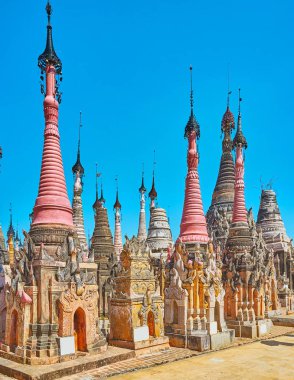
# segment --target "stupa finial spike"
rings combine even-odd
[[[227,100],[227,107],[229,110],[230,100],[230,96],[232,92],[230,89],[230,67],[228,63],[228,85]]]
[[[115,203],[113,207],[114,209],[119,210],[121,209],[121,205],[119,201],[119,197],[118,184],[118,176],[115,177],[116,185],[116,199]]]
[[[51,25],[51,21],[52,7],[50,3],[50,0],[48,0],[47,3],[46,8],[45,8],[47,13],[48,21],[48,25]]]
[[[10,225],[12,226],[13,215],[12,208],[12,203],[10,202],[9,210],[10,216]]]
[[[146,190],[144,183],[144,163],[142,163],[142,182],[140,187],[139,190],[140,193],[143,194],[147,191]]]
[[[193,76],[192,71],[193,73],[193,68],[191,64],[190,67],[190,102],[191,112],[193,112],[194,103],[193,92]]]
[[[153,155],[153,179],[154,177],[155,173],[156,159],[156,155],[155,157],[156,152],[154,148]]]
[[[152,202],[151,203],[151,207],[152,207],[156,206],[153,204],[155,199],[157,199],[157,193],[155,187],[155,167],[156,163],[155,156],[155,148],[154,150],[153,167],[152,185],[152,187],[149,193],[149,196]]]
[[[78,141],[78,154],[80,151],[80,140],[81,136],[82,120],[82,111],[80,111],[80,119],[79,126]]]
[[[241,100],[242,102],[241,94],[241,90],[239,87],[238,92],[239,96],[238,103],[238,114],[240,117],[241,113]]]
[[[15,237],[15,232],[13,226],[13,218],[12,207],[12,203],[10,202],[9,208],[10,218],[10,222],[7,234],[8,239],[11,236]]]
[[[81,178],[84,176],[84,169],[81,163],[80,154],[80,146],[81,136],[82,118],[82,113],[80,110],[80,119],[78,133],[78,145],[77,154],[77,158],[76,162],[72,168],[72,171],[74,175],[78,173],[78,171]]]
[[[61,76],[62,74],[62,63],[61,61],[54,50],[52,32],[51,19],[52,11],[52,7],[49,0],[47,1],[46,10],[47,16],[48,18],[47,31],[46,46],[44,51],[38,58],[38,65],[41,70],[41,73],[46,72],[47,67],[49,66],[53,66],[56,70],[56,74]],[[61,77],[60,80],[62,80]],[[59,95],[61,95],[60,92]],[[60,100],[61,102],[61,97]]]
[[[96,201],[98,198],[98,178],[100,174],[98,172],[98,163],[95,164],[96,168],[95,172],[96,172],[95,179],[95,183],[96,187],[95,185],[96,191]]]

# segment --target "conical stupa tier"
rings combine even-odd
[[[196,134],[194,130],[188,134],[188,155],[187,159],[188,163],[188,173],[186,179],[185,195],[183,211],[180,229],[180,233],[179,238],[182,242],[191,244],[202,243],[207,243],[209,239],[207,231],[206,220],[204,215],[201,195],[198,170],[198,153],[196,149],[196,140],[195,142]],[[194,118],[194,115],[190,116]]]
[[[172,236],[171,231],[165,209],[159,208],[155,208],[151,210],[150,222],[148,232],[147,242],[152,252],[152,257],[160,258],[161,254],[166,258],[168,250],[171,249],[173,243],[172,240]]]
[[[232,145],[231,132],[234,128],[234,117],[229,108],[229,103],[222,120],[221,129],[224,134],[222,145],[222,153],[218,176],[214,190],[210,207],[207,213],[207,221],[210,234],[215,244],[220,245],[223,249],[228,235],[228,229],[232,219],[233,206],[234,200],[234,193],[235,173],[234,162],[232,152]]]
[[[241,117],[239,114],[238,124],[238,128],[236,136],[234,142],[236,149],[235,176],[235,191],[232,222],[229,230],[229,234],[228,239],[226,243],[226,251],[234,251],[235,254],[237,251],[244,252],[244,250],[250,251],[253,246],[253,242],[249,227],[246,208],[245,204],[244,183],[244,169],[243,144],[241,140],[236,138],[238,136],[240,136],[239,129],[241,126]]]
[[[101,205],[101,206],[96,209],[95,223],[95,227],[92,239],[92,247],[94,250],[95,257],[95,261],[101,258],[108,258],[113,255],[114,251],[113,239],[109,224],[109,221],[107,213],[107,209]]]
[[[60,75],[62,71],[62,65],[60,60],[57,56],[53,47],[52,32],[52,27],[50,24],[50,15],[48,12],[47,41],[45,51],[39,56],[38,63],[42,73],[45,72],[46,80],[46,89],[44,103],[43,102],[45,122],[44,141],[41,170],[38,195],[34,207],[33,214],[32,227],[42,224],[60,224],[68,226],[73,226],[72,211],[67,192],[61,153],[60,144],[60,138],[58,126],[58,115],[60,95],[58,88],[57,75]],[[49,2],[47,8],[51,10]]]
[[[58,103],[55,97],[55,68],[52,66],[47,66],[46,73],[47,82],[46,87],[46,96],[44,102],[45,128],[43,153],[39,189],[34,209],[32,225],[53,223],[73,226],[72,211],[67,192],[60,147],[60,138],[58,128]]]
[[[234,128],[234,117],[228,106],[222,120],[222,131],[224,132],[224,136],[222,144],[222,153],[218,176],[214,191],[212,198],[211,206],[217,205],[226,207],[226,209],[229,205],[232,211],[234,199],[234,187],[235,177],[234,162],[232,152],[232,147],[231,132]]]
[[[293,284],[294,275],[290,259],[290,253],[292,250],[291,245],[291,241],[287,234],[281,215],[277,200],[276,193],[271,189],[267,190],[262,190],[260,204],[257,221],[257,227],[261,229],[263,238],[268,249],[272,249],[275,255],[275,263],[277,275],[280,282],[288,285],[290,281],[290,288]],[[280,286],[279,295],[282,305],[285,305],[285,292],[282,286]]]
[[[287,234],[277,201],[276,194],[271,188],[267,190],[262,190],[259,210],[257,220],[257,226],[261,227],[264,239],[266,243],[269,248],[273,248],[275,252],[279,250],[287,250],[290,242],[290,239]]]

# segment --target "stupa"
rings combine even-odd
[[[234,199],[234,188],[235,176],[233,154],[232,156],[233,143],[231,137],[231,132],[235,127],[234,116],[229,107],[229,103],[231,91],[228,91],[227,108],[223,116],[221,124],[221,132],[224,134],[222,144],[222,153],[217,181],[213,192],[211,204],[206,216],[209,233],[216,249],[219,244],[221,251],[224,249],[229,230],[229,226],[232,220],[233,205]]]
[[[99,329],[98,316],[98,289],[96,280],[97,264],[85,260],[73,221],[72,210],[67,192],[62,161],[58,123],[58,113],[61,96],[59,89],[59,79],[62,74],[62,64],[55,51],[53,45],[51,19],[52,8],[48,0],[46,8],[48,18],[46,47],[43,53],[39,56],[38,65],[41,70],[41,80],[45,79],[45,84],[40,87],[45,97],[44,102],[45,125],[43,154],[38,195],[34,207],[30,232],[24,232],[24,242],[23,247],[15,249],[15,260],[12,270],[11,285],[6,285],[7,310],[5,340],[1,345],[2,350],[6,351],[6,358],[29,364],[49,364],[76,357],[78,351],[91,352],[100,352],[106,350],[107,344]]]
[[[247,147],[247,142],[242,132],[240,103],[241,101],[239,89],[239,110],[237,131],[233,141],[233,146],[236,151],[235,174],[235,191],[232,222],[230,226],[228,240],[227,238],[223,259],[223,276],[225,291],[225,314],[228,326],[234,330],[237,337],[248,337],[253,338],[268,333],[272,324],[268,317],[278,311],[279,307],[276,284],[276,276],[274,264],[273,252],[267,249],[261,233],[256,230],[253,215],[248,219],[245,203],[244,186],[244,164],[243,149]]]
[[[72,171],[75,178],[74,181],[74,189],[73,193],[74,193],[72,206],[73,212],[73,222],[76,229],[79,240],[83,251],[83,255],[88,258],[88,247],[87,240],[85,232],[84,223],[83,206],[82,199],[83,185],[84,169],[81,163],[80,152],[80,130],[82,126],[82,114],[80,111],[79,137],[78,140],[77,158],[75,163],[72,168]]]
[[[148,231],[147,240],[148,245],[151,250],[151,256],[157,263],[161,258],[165,261],[169,251],[171,251],[172,245],[173,244],[171,231],[165,209],[156,206],[155,201],[157,197],[157,193],[155,187],[154,171],[151,191],[149,193],[149,197],[151,201],[150,206],[150,219]]]
[[[293,286],[294,274],[292,269],[291,258],[293,261],[292,246],[291,241],[287,234],[277,201],[276,192],[272,189],[263,189],[261,193],[260,205],[256,224],[262,231],[262,235],[268,249],[273,250],[275,258],[275,264],[278,282],[278,293],[280,302],[283,307],[293,308],[293,303],[291,299],[293,295],[291,296]],[[291,271],[293,275],[289,275]]]
[[[142,181],[141,185],[139,189],[140,197],[140,206],[139,223],[137,236],[138,238],[139,239],[143,241],[144,240],[147,238],[146,223],[146,215],[145,208],[146,202],[145,197],[146,189],[144,183],[144,173],[142,173]]]
[[[101,195],[98,199],[98,186],[96,180],[96,199],[93,205],[95,216],[95,225],[93,235],[91,241],[91,248],[95,263],[97,264],[97,278],[99,293],[99,299],[98,303],[99,307],[99,312],[100,326],[103,332],[107,334],[109,330],[108,312],[109,298],[112,294],[111,277],[112,268],[116,260],[112,234],[110,229],[108,215],[105,205],[106,200],[104,199],[103,192],[103,188],[101,185]]]
[[[122,252],[123,246],[122,241],[121,222],[121,204],[119,200],[118,187],[117,189],[116,196],[116,200],[114,205],[113,208],[115,211],[115,223],[114,242],[114,246],[115,254],[118,260],[119,261],[121,250]]]
[[[206,220],[204,215],[200,188],[198,171],[199,155],[196,142],[200,137],[200,127],[194,115],[193,93],[192,82],[192,67],[190,67],[191,79],[191,91],[190,95],[191,113],[188,122],[186,126],[184,135],[188,140],[187,162],[188,172],[186,179],[185,196],[181,223],[180,228],[180,234],[178,238],[178,242],[183,242],[188,250],[194,250],[199,243],[205,252],[209,238],[207,230]]]

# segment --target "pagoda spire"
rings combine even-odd
[[[98,206],[99,208],[100,202],[99,204],[98,191],[98,179],[101,175],[101,173],[98,173],[98,165],[96,162],[95,166],[96,164],[95,177],[95,201],[92,207],[93,207],[93,208],[96,213]]]
[[[180,228],[180,233],[179,240],[180,240],[186,243],[208,243],[208,236],[205,216],[204,215],[200,189],[198,169],[199,155],[197,148],[196,139],[198,140],[200,136],[200,127],[194,115],[194,105],[192,79],[192,65],[190,68],[190,82],[191,86],[190,95],[190,103],[191,111],[189,119],[185,129],[184,137],[188,139],[188,146],[187,159],[188,173],[186,179],[185,197],[182,218]]]
[[[144,240],[147,238],[146,223],[145,204],[146,203],[145,198],[146,189],[144,183],[144,169],[142,172],[142,181],[141,185],[139,189],[140,197],[140,207],[139,224],[137,238],[140,240]]]
[[[114,248],[117,258],[119,258],[123,248],[122,240],[121,223],[121,204],[119,201],[118,183],[118,179],[116,177],[116,199],[115,203],[113,207],[115,211],[115,223],[114,242]]]
[[[103,194],[103,183],[101,178],[101,189],[99,201],[102,207],[104,207],[104,205],[106,201]]]
[[[82,119],[82,113],[80,110],[80,119],[78,133],[78,141],[77,158],[76,163],[73,165],[72,170],[73,174],[76,174],[79,170],[79,172],[81,179],[84,175],[84,169],[81,163],[80,154],[80,143],[81,137]]]
[[[15,237],[15,231],[13,225],[13,219],[12,204],[10,203],[9,211],[10,215],[10,220],[9,227],[7,233],[7,238],[10,239],[8,238],[12,237],[12,241]]]
[[[148,195],[151,201],[150,206],[150,210],[154,209],[155,207],[155,201],[157,198],[157,192],[155,188],[155,173],[153,168],[152,185],[152,186],[150,191]]]
[[[228,85],[227,102],[227,106],[221,122],[221,132],[223,133],[222,148],[222,152],[218,175],[212,197],[211,204],[207,213],[207,222],[210,235],[215,239],[215,244],[220,244],[223,248],[227,235],[227,230],[223,227],[229,227],[232,217],[234,199],[235,171],[233,155],[232,153],[233,145],[231,133],[235,126],[234,116],[230,109],[230,98],[231,92]],[[223,217],[227,220],[221,223],[219,219]]]
[[[72,166],[72,171],[75,176],[74,187],[74,193],[72,206],[73,212],[73,222],[76,228],[78,237],[81,244],[87,249],[87,240],[85,232],[84,223],[83,206],[82,201],[83,183],[82,179],[84,175],[84,169],[81,163],[80,158],[80,129],[82,125],[81,112],[80,113],[80,117],[79,132],[78,143],[77,160],[73,167]]]
[[[62,64],[55,51],[53,45],[51,20],[52,8],[48,0],[46,8],[48,18],[46,47],[43,53],[38,57],[38,65],[41,70],[41,80],[45,71],[46,78],[44,106],[45,125],[43,153],[38,195],[34,206],[33,215],[32,226],[43,224],[59,224],[73,227],[72,211],[67,192],[60,146],[60,138],[58,126],[58,115],[59,103],[61,100],[60,94],[58,89],[59,85],[58,76],[62,75]]]
[[[238,120],[237,131],[233,141],[233,146],[236,151],[235,174],[235,193],[233,211],[233,216],[232,223],[240,222],[248,224],[247,217],[247,212],[245,204],[244,187],[244,162],[243,149],[247,147],[247,142],[244,135],[243,135],[241,123],[241,103],[242,99],[240,95],[240,88],[239,91],[239,99]]]

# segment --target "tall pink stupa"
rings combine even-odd
[[[188,173],[186,178],[185,195],[182,217],[180,228],[180,234],[178,240],[186,244],[188,249],[193,247],[197,244],[206,244],[209,239],[207,230],[206,219],[204,214],[200,188],[198,169],[199,159],[199,155],[196,142],[200,136],[200,127],[194,115],[193,102],[192,71],[192,67],[190,67],[191,87],[190,99],[191,107],[191,113],[187,125],[186,125],[184,137],[188,139],[188,146],[187,159]]]
[[[47,9],[48,20],[47,31],[47,40],[45,49],[38,59],[38,65],[41,70],[41,81],[45,78],[46,82],[45,87],[42,85],[41,89],[45,96],[43,104],[45,121],[44,139],[43,154],[38,194],[33,211],[32,227],[44,224],[56,224],[69,226],[73,226],[72,208],[68,197],[65,179],[62,159],[60,145],[60,138],[58,126],[58,112],[61,95],[58,90],[59,80],[62,80],[62,64],[54,49],[52,35],[52,27],[50,22],[51,12],[51,7],[48,2]]]

